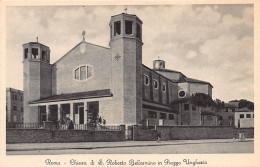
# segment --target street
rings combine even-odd
[[[213,139],[211,140],[195,140],[163,141],[159,143],[155,141],[137,141],[115,142],[103,142],[75,143],[48,143],[26,144],[7,144],[7,155],[46,155],[69,154],[205,154],[228,153],[254,153],[254,140],[247,140],[241,141],[230,139]]]

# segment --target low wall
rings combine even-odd
[[[122,131],[97,131],[75,130],[55,130],[35,129],[7,129],[6,132],[6,143],[53,143],[60,142],[58,143],[67,142],[105,142],[124,141],[125,139],[125,133],[122,129]]]
[[[157,140],[157,132],[158,131],[149,129],[145,130],[140,128],[141,127],[135,126],[133,128],[133,140],[138,141],[153,141]]]
[[[228,126],[176,126],[172,127],[168,126],[158,126],[157,129],[158,133],[161,133],[161,136],[162,140],[176,140],[203,139],[229,139],[238,138],[239,134],[242,130],[245,134],[245,138],[254,138],[254,128],[236,128]]]

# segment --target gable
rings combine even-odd
[[[111,56],[110,49],[85,42],[81,42],[72,49],[54,64],[53,76],[55,77],[53,85],[55,86],[56,90],[55,94],[67,93],[80,92],[95,90],[102,89],[110,89],[111,69]],[[82,66],[89,66],[93,69],[92,77],[88,79],[82,80],[75,80],[75,70]]]

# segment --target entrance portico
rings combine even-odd
[[[31,102],[29,106],[37,106],[38,108],[38,122],[41,123],[44,121],[64,121],[69,118],[69,119],[73,121],[74,124],[85,124],[90,123],[89,117],[93,115],[98,115],[99,111],[99,101],[101,101],[104,99],[111,98],[112,94],[109,90],[100,90],[98,91],[94,91],[97,92],[93,94],[93,91],[89,92],[85,92],[85,94],[84,95],[81,91],[81,96],[74,97],[76,93],[68,94],[64,94],[53,96],[35,101]],[[87,94],[92,94],[91,96]],[[95,95],[100,95],[98,96],[93,96]]]

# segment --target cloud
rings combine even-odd
[[[128,13],[137,15],[143,22],[143,64],[152,67],[152,61],[159,56],[166,61],[166,68],[180,71],[189,77],[205,80],[210,82],[214,87],[213,92],[213,96],[225,100],[245,98],[253,101],[253,65],[254,61],[253,54],[253,46],[254,14],[253,5],[162,5],[160,6],[128,6]],[[109,21],[111,16],[123,12],[124,6],[52,6],[48,7],[7,7],[7,54],[9,57],[7,60],[7,70],[10,74],[7,83],[11,86],[22,89],[22,72],[19,76],[19,85],[17,87],[13,81],[19,71],[22,71],[22,44],[34,40],[38,36],[41,43],[45,44],[51,48],[51,62],[53,63],[82,40],[81,31],[86,30],[86,41],[103,46],[108,46],[109,40]],[[12,64],[17,64],[18,68],[12,69]]]
[[[198,53],[194,51],[189,51],[187,55],[186,54],[187,59],[193,59],[197,57]]]

